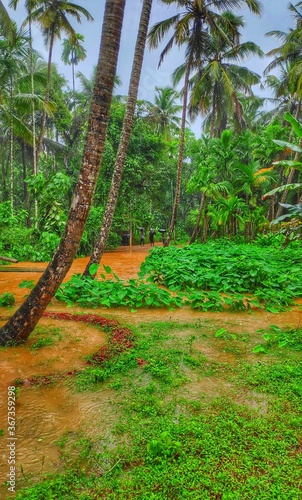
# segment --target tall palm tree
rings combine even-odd
[[[285,61],[278,65],[278,76],[275,74],[268,74],[267,68],[265,71],[265,86],[269,88],[273,96],[267,100],[274,106],[266,115],[266,121],[271,120],[276,116],[283,117],[284,112],[289,112],[298,118],[300,114],[302,93],[297,87],[290,75],[293,67],[294,67],[294,63]]]
[[[236,43],[231,37],[227,39],[218,32],[209,32],[208,43],[204,57],[204,63],[202,67],[191,79],[192,90],[190,95],[189,110],[190,118],[195,119],[200,113],[207,116],[204,123],[205,129],[209,129],[211,137],[220,136],[223,130],[233,121],[238,124],[239,132],[244,126],[243,108],[240,101],[242,95],[253,96],[252,85],[260,83],[260,75],[238,64],[250,56],[257,56],[262,57],[263,53],[259,46],[252,42]],[[239,28],[245,26],[242,18],[227,12],[222,15],[223,18],[228,18],[230,23]],[[174,83],[178,83],[182,67],[174,72]]]
[[[16,59],[17,67],[14,73],[14,78],[8,82],[4,62],[8,60],[6,58],[0,59],[1,87],[2,89],[0,101],[0,113],[4,135],[15,140],[11,141],[10,153],[10,167],[13,171],[12,182],[14,175],[14,163],[13,159],[15,144],[18,141],[23,151],[28,148],[30,161],[32,160],[33,148],[32,105],[42,113],[44,109],[44,103],[43,99],[38,92],[32,95],[32,88],[31,84],[33,79],[37,90],[40,87],[45,90],[46,80],[45,66],[36,53],[34,56],[34,70],[32,75],[29,69],[31,65],[29,54],[25,53],[22,47],[21,60]],[[27,192],[25,180],[27,176],[27,170],[30,176],[33,172],[31,168],[27,169],[27,162],[22,154],[23,168],[24,194],[24,200],[27,200]],[[48,114],[53,110],[49,102],[46,110]],[[10,189],[13,193],[13,181]],[[12,64],[10,70],[14,69]],[[10,89],[13,84],[13,90]]]
[[[72,83],[73,93],[75,90],[75,66],[77,66],[79,62],[85,60],[87,54],[85,48],[81,44],[84,40],[84,36],[76,32],[76,36],[71,36],[63,40],[63,50],[61,56],[61,58],[64,64],[71,65],[72,69]]]
[[[9,345],[24,342],[35,327],[71,266],[83,233],[89,210],[95,189],[101,160],[104,148],[107,127],[109,119],[110,107],[119,50],[124,10],[126,0],[106,0],[97,75],[92,102],[82,163],[69,214],[64,233],[57,249],[50,263],[35,287],[22,305],[0,330],[0,345]]]
[[[14,129],[16,126],[16,120],[14,112],[15,102],[15,94],[17,91],[17,81],[19,77],[25,70],[25,65],[24,61],[28,54],[28,35],[26,31],[17,29],[16,23],[11,22],[9,26],[8,38],[0,37],[0,79],[1,91],[0,98],[1,112],[7,116],[9,141],[10,145],[9,150],[10,176],[10,196],[12,211],[14,206],[14,169],[13,156],[14,134]]]
[[[83,7],[74,3],[62,0],[34,0],[34,7],[30,12],[27,18],[24,22],[30,21],[38,24],[42,31],[45,45],[49,48],[48,57],[48,75],[45,96],[45,103],[48,103],[50,96],[50,83],[53,48],[56,40],[61,38],[63,33],[76,40],[76,32],[68,20],[68,16],[75,18],[77,22],[81,23],[81,16],[83,16],[88,20],[92,22],[93,18],[89,12]],[[42,148],[46,118],[45,111],[42,116],[40,131],[37,147],[36,156],[37,164]]]
[[[174,201],[170,225],[166,241],[167,245],[170,243],[176,222],[178,206],[179,204],[184,151],[185,131],[187,112],[188,93],[190,77],[192,70],[201,68],[203,64],[203,58],[207,49],[209,29],[213,33],[218,32],[227,39],[231,36],[234,41],[238,35],[238,29],[230,23],[228,19],[223,18],[220,14],[227,11],[247,5],[251,12],[259,15],[261,11],[261,3],[257,0],[160,0],[166,4],[175,4],[176,7],[183,8],[183,11],[165,20],[155,24],[150,31],[149,36],[149,44],[151,48],[156,48],[171,29],[173,32],[171,37],[161,53],[159,62],[159,66],[167,54],[173,46],[181,47],[185,47],[185,66],[183,90],[183,106],[179,142],[179,148],[177,176]]]
[[[34,73],[34,60],[32,42],[32,23],[30,17],[28,22],[29,36],[29,44],[30,64],[31,86],[32,104],[31,102],[32,112],[32,136],[33,158],[33,175],[37,175],[38,171],[37,167],[36,146],[36,138],[35,115],[35,107],[33,98],[35,93],[33,71]],[[36,0],[25,0],[25,7],[29,15],[36,4]],[[35,224],[37,228],[38,210],[38,202],[35,196],[34,203]],[[19,0],[11,0],[8,5],[16,10],[19,2]]]
[[[102,224],[89,261],[84,271],[83,275],[94,277],[97,271],[90,272],[90,268],[92,264],[99,264],[105,249],[106,243],[109,235],[116,206],[129,143],[134,120],[134,116],[142,67],[147,36],[152,5],[152,0],[143,0],[143,4],[141,14],[131,73],[125,114],[123,122],[122,131],[117,153],[107,202],[104,213]]]
[[[296,26],[287,32],[276,30],[270,31],[265,35],[274,37],[282,42],[280,46],[271,50],[266,54],[269,56],[274,56],[274,58],[268,66],[265,71],[266,74],[285,63],[290,63],[292,67],[288,77],[291,83],[295,85],[296,89],[300,89],[302,82],[302,5],[301,1],[294,5],[291,3],[288,4],[288,8],[293,15],[293,18]]]
[[[170,87],[163,87],[165,88],[155,87],[155,95],[154,104],[151,104],[148,115],[148,118],[158,134],[162,135],[165,141],[170,142],[178,129],[179,129],[180,119],[178,115],[182,108],[176,101],[179,97],[179,93],[174,89]]]

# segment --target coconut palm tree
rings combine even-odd
[[[31,22],[36,24],[41,28],[45,45],[49,48],[48,57],[48,75],[45,96],[45,103],[48,103],[50,95],[50,81],[51,73],[53,48],[56,40],[61,39],[62,32],[76,41],[76,32],[68,20],[68,16],[75,18],[77,22],[81,22],[82,15],[89,21],[93,21],[93,18],[85,8],[79,5],[67,1],[59,0],[35,0],[33,7],[24,23]],[[37,147],[36,156],[37,164],[42,148],[46,118],[45,111],[42,116],[40,131]]]
[[[103,255],[110,230],[116,206],[129,143],[134,120],[134,116],[142,67],[147,36],[152,5],[152,0],[143,0],[143,4],[141,14],[130,79],[129,88],[125,113],[123,121],[122,131],[117,153],[110,189],[101,227],[90,258],[83,275],[94,277],[96,274],[96,269],[91,273],[91,266],[94,264],[98,265]]]
[[[185,66],[183,90],[183,104],[179,142],[179,148],[177,174],[174,202],[172,212],[171,220],[166,241],[167,245],[170,243],[176,222],[177,212],[179,203],[184,152],[185,132],[187,113],[188,92],[191,72],[202,67],[204,61],[203,59],[207,49],[209,34],[209,29],[212,33],[217,32],[227,39],[231,36],[233,40],[237,40],[238,32],[237,28],[230,23],[228,19],[225,19],[219,14],[227,11],[247,5],[251,12],[259,15],[261,11],[261,3],[257,0],[160,0],[166,4],[172,4],[184,10],[165,20],[157,23],[151,28],[149,35],[149,44],[151,48],[157,48],[159,44],[171,30],[174,30],[171,37],[161,53],[159,62],[159,66],[169,51],[174,46],[185,48]]]
[[[13,82],[7,82],[7,75],[5,71],[3,73],[5,57],[0,63],[1,70],[1,84],[2,90],[0,102],[0,113],[4,138],[13,136],[13,142],[10,155],[12,168],[15,162],[13,161],[14,151],[17,142],[19,143],[23,151],[28,150],[30,163],[22,154],[23,170],[24,194],[24,200],[27,200],[27,190],[25,180],[27,173],[30,175],[34,173],[31,167],[33,152],[33,140],[32,111],[33,103],[36,110],[43,112],[44,108],[44,102],[42,97],[38,94],[39,87],[45,90],[46,80],[46,76],[45,65],[38,54],[34,54],[34,70],[32,75],[30,69],[31,63],[29,54],[25,54],[23,49],[21,60],[17,65],[17,71],[15,72]],[[53,108],[49,102],[46,110],[47,114],[51,113]],[[38,93],[32,94],[32,79]],[[10,90],[10,83],[13,83],[13,91]],[[11,101],[13,101],[13,108],[11,108]],[[12,135],[9,129],[12,128]]]
[[[78,33],[76,33],[75,37],[71,36],[63,40],[63,49],[62,53],[61,58],[64,64],[71,65],[72,69],[72,84],[73,92],[75,92],[75,66],[77,66],[79,62],[86,59],[86,50],[80,42],[84,42],[84,36]]]
[[[299,2],[295,5],[289,2],[288,8],[293,15],[293,18],[295,23],[295,27],[287,32],[276,30],[271,31],[266,34],[268,36],[273,36],[282,42],[280,46],[271,50],[266,54],[269,56],[274,56],[274,58],[268,66],[265,71],[266,74],[275,69],[280,67],[285,63],[290,63],[292,67],[289,73],[288,77],[292,84],[298,89],[301,87],[302,79],[302,2]]]
[[[239,64],[252,55],[262,57],[263,53],[259,46],[252,42],[236,43],[231,37],[227,39],[216,32],[210,32],[208,38],[208,44],[202,68],[191,79],[192,90],[190,94],[189,111],[190,118],[194,120],[199,114],[205,115],[204,128],[209,132],[211,137],[220,136],[222,132],[231,122],[236,123],[239,132],[245,127],[245,123],[241,101],[241,95],[253,96],[252,87],[260,82],[260,75]],[[243,19],[228,12],[221,16],[228,19],[239,30],[244,24]],[[179,67],[174,73],[174,84],[178,83],[183,68]]]
[[[0,345],[9,345],[24,342],[35,327],[71,266],[83,233],[89,210],[95,189],[101,160],[104,148],[107,127],[109,119],[110,107],[119,50],[125,3],[125,0],[106,0],[97,75],[88,124],[86,140],[81,167],[64,233],[57,249],[50,263],[35,287],[22,305],[0,330]]]
[[[299,118],[301,107],[301,91],[298,89],[296,84],[290,76],[292,68],[294,67],[294,63],[286,61],[278,65],[278,76],[275,74],[268,74],[268,71],[265,71],[266,78],[264,82],[265,86],[269,88],[273,96],[273,97],[266,99],[274,106],[264,117],[268,123],[276,116],[283,117],[284,112],[289,112]]]
[[[9,151],[10,177],[10,196],[12,211],[14,206],[14,170],[13,157],[14,135],[14,129],[16,129],[18,121],[14,112],[15,102],[15,94],[19,93],[17,89],[17,80],[25,71],[25,65],[24,61],[28,55],[28,33],[22,29],[18,31],[16,23],[11,22],[9,26],[9,31],[7,31],[7,38],[1,37],[0,40],[0,79],[1,91],[0,98],[1,112],[8,126],[8,133],[10,146]]]
[[[183,107],[175,102],[179,97],[179,93],[174,89],[170,87],[163,87],[165,88],[155,87],[155,95],[154,104],[150,104],[149,112],[147,117],[158,134],[162,135],[165,141],[170,142],[175,134],[179,130],[180,118],[178,115],[182,108]]]
[[[33,71],[34,73],[34,59],[32,43],[32,23],[30,17],[28,22],[29,36],[29,44],[30,64],[31,86],[32,104],[31,102],[32,110],[32,136],[33,158],[33,174],[37,175],[38,171],[37,167],[36,146],[36,138],[35,115],[35,107],[33,98],[35,93]],[[36,4],[36,0],[25,0],[25,7],[29,15]],[[35,224],[37,228],[38,208],[38,204],[36,196],[34,202]],[[16,10],[19,2],[19,0],[10,0],[9,6]]]

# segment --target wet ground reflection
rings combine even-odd
[[[18,453],[17,457],[19,474],[22,465],[25,476],[39,474],[41,470],[48,471],[60,466],[60,449],[56,443],[64,433],[74,434],[75,440],[78,432],[83,431],[88,436],[93,435],[97,427],[99,435],[106,435],[116,417],[115,392],[107,388],[91,393],[77,393],[69,387],[66,380],[61,380],[52,387],[21,386],[16,408],[17,418]],[[7,387],[11,385],[16,378],[25,379],[38,375],[77,370],[85,365],[85,357],[99,349],[106,341],[106,333],[99,328],[81,323],[43,318],[38,326],[53,332],[57,328],[61,334],[53,345],[35,350],[33,347],[38,337],[32,337],[26,346],[0,350],[0,429],[6,430],[7,425]],[[169,310],[148,309],[138,310],[134,313],[124,309],[85,309],[85,313],[90,313],[116,319],[123,325],[135,325],[152,321],[177,322],[180,326],[177,335],[182,335],[181,325],[187,323],[198,323],[209,334],[203,339],[197,339],[192,346],[208,359],[223,363],[236,363],[237,353],[224,351],[224,343],[217,338],[214,345],[210,338],[217,328],[224,328],[231,333],[253,335],[255,342],[261,340],[261,334],[256,331],[273,325],[299,327],[301,322],[301,311],[297,306],[291,311],[275,314],[257,310],[250,312],[225,312],[221,313],[209,312],[197,312],[186,307],[181,309]],[[111,267],[114,273],[122,279],[136,278],[141,264],[151,248],[147,245],[143,247],[123,247],[113,252],[105,254],[102,263]],[[17,287],[24,279],[36,281],[41,277],[41,272],[31,272],[45,268],[46,264],[40,263],[20,263],[12,265],[14,269],[20,268],[20,272],[0,272],[0,293],[7,292],[15,293],[16,305],[9,313],[4,307],[0,314],[6,316],[22,303],[26,291]],[[189,380],[185,387],[185,394],[179,389],[178,397],[184,396],[202,401],[205,397],[234,392],[233,386],[214,376],[196,380],[193,375],[188,373]],[[238,401],[250,401],[250,405],[259,408],[262,412],[266,412],[267,400],[256,394],[247,393],[236,396]],[[84,309],[77,307],[71,309],[54,299],[47,309],[48,311],[82,313]],[[0,484],[6,479],[7,468],[6,449],[0,452]],[[82,258],[76,260],[67,276],[66,281],[73,273],[81,273],[86,265],[88,259]],[[7,498],[7,488],[2,485],[0,489],[1,500]],[[240,344],[241,355],[248,355],[243,343]],[[27,267],[32,271],[28,273],[22,270]]]

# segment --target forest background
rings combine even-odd
[[[190,104],[186,131],[180,202],[173,237],[175,242],[186,242],[193,236],[203,242],[209,237],[244,238],[247,242],[271,231],[270,224],[280,213],[281,194],[264,198],[267,192],[299,178],[298,170],[293,171],[288,165],[273,166],[279,160],[292,161],[295,153],[285,147],[285,142],[299,142],[290,125],[284,118],[284,112],[289,111],[298,119],[300,106],[300,78],[293,66],[299,68],[300,54],[291,37],[300,35],[301,5],[275,5],[273,11],[264,1],[262,18],[252,15],[247,8],[240,10],[240,35],[235,53],[231,46],[235,41],[219,48],[219,55],[210,45],[204,57],[203,70],[210,78],[205,79],[197,94],[192,72]],[[77,32],[77,42],[73,47],[63,30],[54,46],[49,96],[46,100],[46,128],[37,172],[33,160],[31,131],[33,126],[32,106],[29,102],[29,79],[24,78],[29,69],[29,45],[28,28],[20,26],[26,16],[25,6],[17,2],[2,2],[16,22],[19,40],[15,47],[8,47],[6,36],[2,34],[2,89],[1,119],[2,127],[0,189],[0,253],[21,260],[49,261],[58,244],[65,224],[82,156],[84,137],[94,79],[93,63],[97,51],[91,48],[91,33],[97,48],[95,30],[99,33],[102,9],[91,5],[94,22],[83,17],[82,23],[76,25],[76,30],[84,29],[85,36]],[[135,115],[135,121],[113,224],[107,244],[109,250],[123,242],[123,235],[133,231],[133,242],[139,242],[139,226],[148,231],[151,227],[167,229],[171,218],[171,209],[176,189],[176,174],[178,157],[182,80],[181,70],[174,74],[174,88],[171,73],[182,59],[186,55],[182,46],[168,54],[160,68],[156,68],[163,45],[155,50],[146,50],[139,97],[147,93],[149,98],[138,100]],[[95,196],[78,255],[89,255],[92,250],[107,199],[126,103],[124,89],[127,82],[125,66],[130,67],[131,49],[136,40],[130,27],[139,17],[139,5],[130,1],[126,5],[120,65],[121,74],[117,78],[104,157]],[[37,105],[34,122],[37,137],[40,132],[47,81],[47,47],[42,45],[43,36],[33,22],[33,49],[37,43],[40,52],[35,54],[35,98]],[[180,11],[181,2],[163,2],[154,4],[150,24]],[[254,39],[268,40],[269,46],[277,48],[267,56],[267,46],[256,46]],[[223,63],[221,76],[215,76],[213,61],[218,58]],[[276,21],[278,25],[271,36],[264,37],[265,27]],[[296,191],[288,200],[293,204],[300,200]],[[86,75],[77,69],[82,65],[87,71]],[[219,101],[226,113],[219,113]],[[254,68],[264,69],[264,75]],[[224,80],[218,92],[214,90]],[[13,10],[14,3],[18,5],[18,10]],[[199,138],[196,129],[202,130]],[[277,31],[282,23],[283,31]],[[253,40],[246,38],[252,34]]]

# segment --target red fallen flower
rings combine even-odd
[[[138,365],[143,366],[147,364],[148,363],[147,360],[141,358],[137,358],[136,360],[138,364]]]

